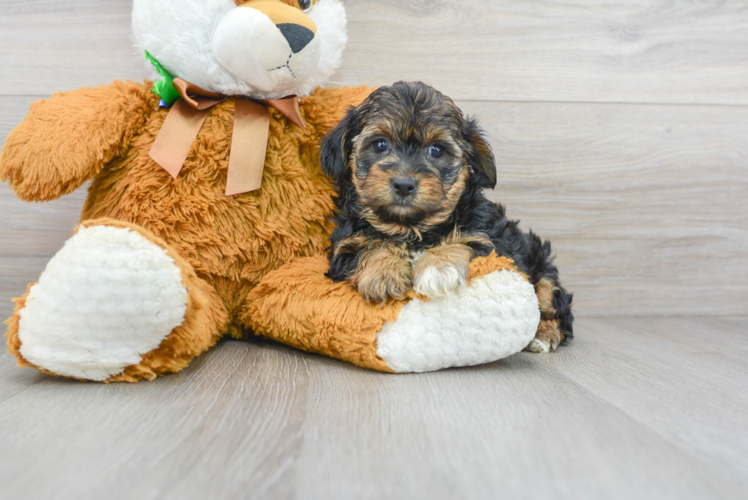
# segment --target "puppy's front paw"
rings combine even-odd
[[[450,264],[437,267],[433,266],[425,267],[417,271],[414,285],[414,289],[418,294],[434,298],[448,294],[467,282],[468,270],[468,265]]]
[[[365,300],[369,302],[384,303],[391,299],[405,299],[412,288],[412,268],[409,258],[409,254],[404,244],[392,242],[382,242],[373,246],[360,256],[359,268],[350,279],[350,283],[356,288]]]
[[[443,245],[428,250],[418,261],[414,270],[414,289],[418,294],[433,298],[443,296],[466,284],[469,273],[469,264],[472,253],[467,246],[454,244],[456,245]]]
[[[410,272],[401,272],[404,270],[390,269],[380,275],[376,275],[372,273],[365,273],[360,276],[356,284],[357,289],[364,299],[369,302],[380,303],[384,303],[391,299],[400,300],[405,299],[407,294],[412,288]]]

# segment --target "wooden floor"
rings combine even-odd
[[[110,499],[365,498],[389,499],[524,498],[687,499],[748,498],[748,365],[748,338],[745,317],[693,318],[582,318],[578,324],[579,335],[572,345],[551,355],[519,354],[491,365],[420,375],[383,375],[269,343],[227,342],[197,360],[186,372],[137,385],[99,385],[65,381],[16,367],[8,354],[0,356],[0,498]]]

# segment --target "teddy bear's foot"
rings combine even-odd
[[[85,223],[51,260],[39,280],[18,303],[16,314],[9,322],[9,347],[25,365],[31,365],[51,374],[94,381],[135,380],[154,377],[160,373],[181,369],[193,357],[214,342],[210,335],[196,329],[211,326],[205,313],[210,311],[206,291],[188,264],[172,253],[164,243],[142,228],[113,221]]]
[[[511,270],[500,270],[472,280],[470,286],[463,285],[455,289],[448,295],[427,300],[413,299],[403,307],[397,320],[385,324],[377,336],[377,353],[395,372],[426,372],[451,367],[477,365],[494,361],[520,351],[532,337],[540,318],[533,288],[523,276]]]

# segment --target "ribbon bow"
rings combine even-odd
[[[270,116],[267,106],[272,107],[280,112],[293,123],[302,128],[306,126],[304,119],[300,112],[297,96],[290,96],[277,100],[258,100],[242,97],[236,97],[233,130],[226,187],[226,197],[261,189],[270,125]],[[167,82],[179,95],[173,95],[174,103],[149,153],[150,157],[176,179],[184,165],[192,145],[198,134],[212,107],[226,100],[228,96],[207,91],[181,79],[177,78]]]

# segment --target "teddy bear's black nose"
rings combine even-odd
[[[309,29],[301,25],[290,23],[276,25],[286,39],[290,46],[293,53],[297,53],[304,49],[314,38],[315,34]]]

